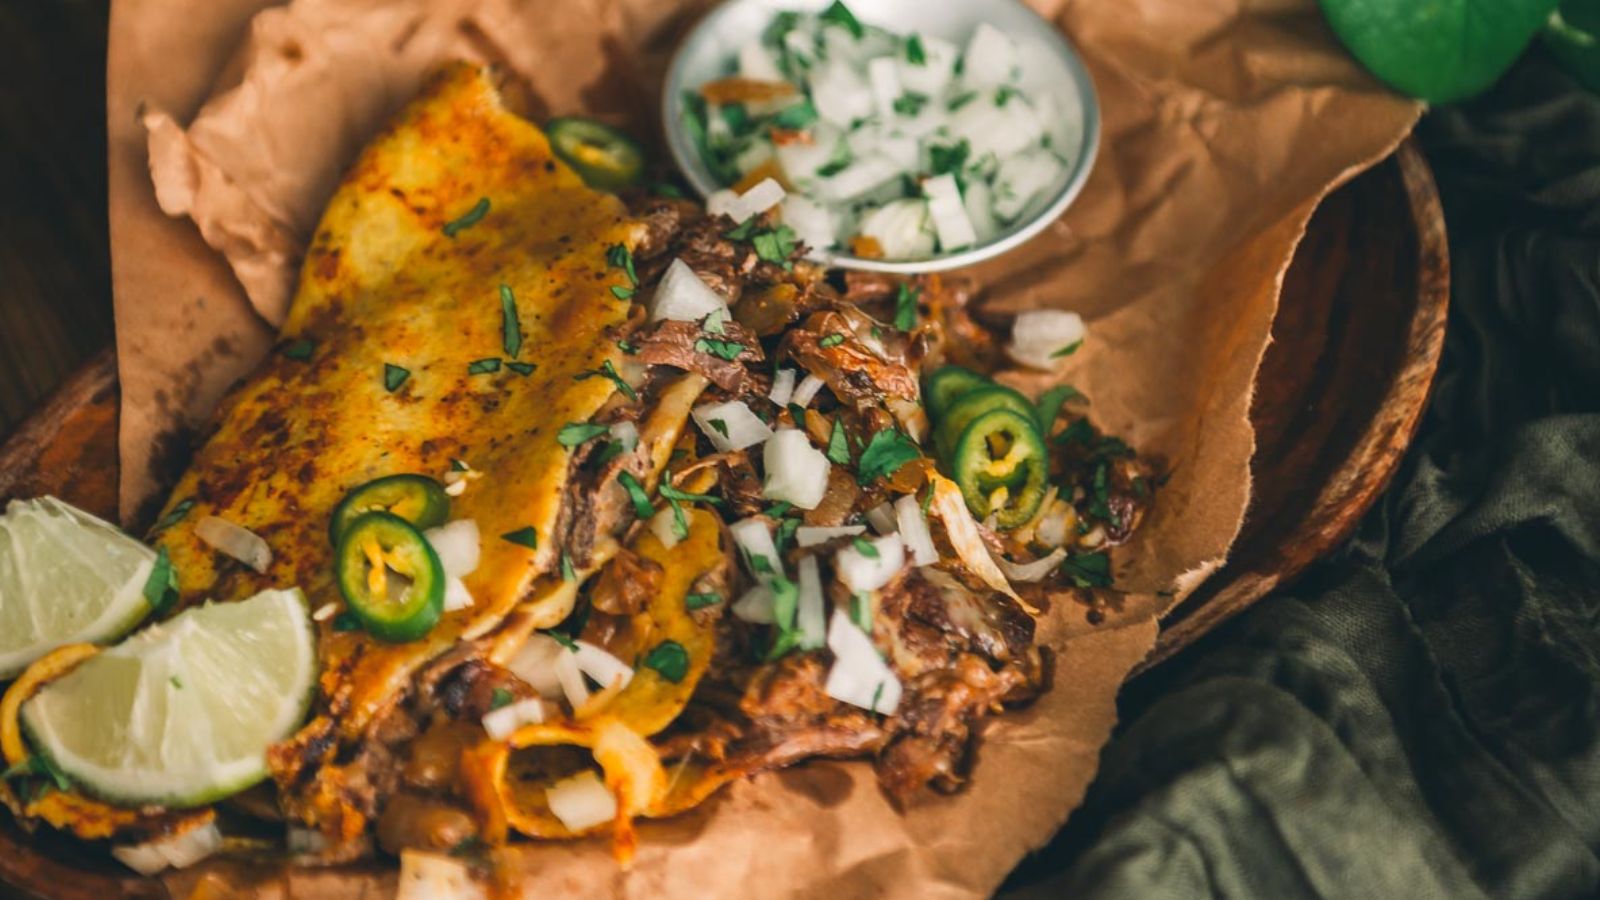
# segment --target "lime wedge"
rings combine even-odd
[[[141,621],[151,609],[142,592],[157,554],[110,524],[49,496],[29,501],[13,501],[0,519],[0,681],[14,676],[34,660],[65,643],[106,642],[121,636]]]
[[[295,590],[267,590],[241,602],[204,605],[152,626],[92,658],[42,690],[22,706],[21,723],[30,743],[87,793],[123,805],[200,806],[241,790],[265,778],[267,747],[289,736],[304,718],[317,677],[316,641],[302,592]]]

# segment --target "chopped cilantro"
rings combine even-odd
[[[613,285],[608,289],[615,299],[622,300],[629,300],[636,294],[636,288],[617,285]]]
[[[664,482],[660,486],[659,491],[662,496],[668,499],[693,503],[705,503],[713,505],[720,505],[724,502],[722,498],[707,494],[682,491],[671,485]]]
[[[670,639],[663,641],[650,650],[643,660],[644,666],[655,671],[665,680],[675,684],[681,683],[687,674],[689,666],[689,658],[687,650],[679,643]]]
[[[631,285],[636,287],[639,283],[635,268],[634,258],[629,248],[622,244],[617,244],[607,248],[607,261],[610,266],[623,269]]]
[[[880,552],[873,543],[862,537],[858,536],[852,540],[852,545],[855,550],[864,557],[870,559],[878,559],[880,556]]]
[[[961,94],[950,100],[947,107],[948,111],[953,112],[959,110],[977,97],[977,93],[973,91],[969,91]]]
[[[756,227],[757,220],[753,217],[726,232],[724,236],[730,240],[739,241],[749,240]]]
[[[898,330],[906,332],[912,331],[917,323],[918,303],[921,293],[920,289],[910,287],[907,283],[902,282],[897,286],[895,319],[893,324]]]
[[[722,307],[706,315],[702,322],[702,330],[707,333],[714,334],[724,334],[728,311],[726,307]]]
[[[797,518],[786,518],[780,520],[776,529],[774,539],[775,546],[781,554],[793,539],[796,532],[801,524],[801,520]]]
[[[463,472],[470,471],[470,466],[462,460],[453,458],[450,465],[451,471],[458,472]]]
[[[730,433],[729,428],[724,420],[720,418],[707,419],[708,424],[724,438],[730,438]]]
[[[1076,442],[1087,444],[1094,438],[1094,430],[1086,417],[1075,420],[1055,437],[1055,441],[1059,443]]]
[[[501,538],[506,541],[530,549],[537,549],[537,533],[535,527],[529,526],[508,533],[502,534]]]
[[[821,348],[826,349],[838,346],[844,342],[845,336],[841,333],[830,333],[819,340],[817,345]]]
[[[176,689],[183,690],[183,684],[181,680],[177,675],[174,675],[169,678],[169,683]]]
[[[858,591],[851,597],[850,618],[862,631],[870,634],[872,630],[872,599],[870,593],[863,591]]]
[[[687,609],[692,611],[721,603],[722,599],[721,594],[714,592],[689,593],[685,598],[685,605]]]
[[[619,339],[615,342],[616,346],[624,353],[630,355],[635,355],[638,351],[638,346],[627,338]]]
[[[401,387],[411,374],[409,369],[389,363],[384,363],[384,385],[386,390],[391,393]]]
[[[573,637],[561,631],[554,629],[540,629],[541,633],[555,640],[569,651],[573,652],[577,652],[578,646]]]
[[[346,632],[359,630],[361,626],[359,620],[354,614],[347,611],[339,614],[332,619],[332,627],[335,632]]]
[[[301,361],[309,359],[314,350],[315,344],[311,340],[302,338],[291,343],[282,350],[282,355],[288,358]]]
[[[669,499],[668,503],[672,513],[672,521],[671,526],[672,534],[680,541],[686,539],[689,535],[689,529],[686,517],[681,505],[677,500]]]
[[[818,177],[830,177],[839,173],[849,166],[850,161],[847,157],[846,158],[834,159],[818,169],[816,173]]]
[[[1062,406],[1069,401],[1084,396],[1072,386],[1063,384],[1052,387],[1043,392],[1036,403],[1038,421],[1045,434],[1048,435],[1060,413]]]
[[[631,472],[622,471],[617,474],[617,480],[627,493],[636,514],[640,519],[647,519],[654,515],[655,511],[643,486]]]
[[[499,371],[501,366],[501,360],[497,358],[485,358],[471,362],[468,367],[468,373],[473,375],[480,374],[494,373]]]
[[[1112,584],[1108,554],[1102,550],[1094,553],[1072,555],[1062,563],[1060,569],[1079,587],[1106,587]]]
[[[727,361],[736,361],[747,348],[741,342],[712,339],[708,337],[695,340],[694,349],[698,352],[717,357]]]
[[[793,629],[798,605],[798,585],[781,575],[775,575],[768,585],[773,595],[773,606],[774,624],[785,632]]]
[[[514,361],[509,361],[505,364],[507,369],[519,375],[524,376],[532,374],[537,368],[536,364]]]
[[[189,512],[196,504],[196,498],[187,498],[175,505],[157,524],[154,530],[158,532],[169,528],[186,517]]]
[[[997,107],[1004,107],[1013,98],[1020,95],[1020,91],[1009,85],[1002,85],[997,89],[994,97],[994,101]]]
[[[574,447],[582,444],[609,431],[607,426],[594,423],[568,423],[559,430],[557,438],[559,444],[566,447]]]
[[[878,710],[878,705],[881,699],[885,682],[879,681],[875,687],[873,695],[869,705],[869,711],[876,713]]]
[[[792,504],[787,501],[779,501],[761,512],[764,515],[775,519],[783,517],[790,512],[792,508]]]
[[[573,379],[579,381],[594,377],[604,377],[611,381],[624,396],[631,401],[637,401],[638,397],[634,389],[623,380],[610,360],[606,360],[599,369],[578,373]]]
[[[892,107],[895,112],[908,117],[917,115],[930,99],[927,95],[912,91],[906,91],[892,102]]]
[[[470,210],[458,218],[444,224],[441,231],[448,237],[453,238],[462,230],[476,224],[483,219],[490,209],[491,204],[489,198],[481,197]]]
[[[775,127],[787,130],[801,130],[813,124],[818,118],[818,114],[810,99],[804,99],[782,109],[771,118],[771,124]]]
[[[1081,346],[1083,342],[1081,339],[1061,348],[1051,353],[1051,358],[1062,358],[1073,355]]]
[[[560,565],[562,580],[568,582],[577,582],[577,576],[569,553],[563,550],[560,560]]]
[[[493,688],[489,705],[490,710],[500,709],[508,705],[513,701],[514,697],[511,691],[502,687]]]
[[[933,145],[929,147],[930,170],[936,175],[951,173],[959,173],[970,153],[970,144],[964,139],[953,145]]]
[[[905,464],[920,457],[920,452],[915,443],[899,431],[891,428],[875,432],[860,455],[857,470],[858,481],[862,484],[867,484],[881,477],[890,476]]]
[[[142,589],[142,595],[151,608],[152,614],[159,615],[168,610],[178,597],[178,586],[175,572],[166,547],[159,547],[150,573]]]
[[[786,269],[791,268],[790,256],[795,252],[797,245],[797,238],[793,229],[786,225],[781,225],[776,228],[754,234],[751,241],[758,256],[763,260],[781,265]]]
[[[826,457],[830,462],[840,465],[849,465],[851,459],[845,431],[842,422],[842,416],[834,420],[826,452]]]
[[[857,41],[864,36],[865,30],[862,24],[841,0],[836,0],[817,17],[822,21],[833,23],[844,27]]]
[[[787,407],[796,426],[801,428],[805,428],[806,414],[806,409],[798,404],[794,403],[790,403]]]
[[[597,458],[597,463],[602,465],[619,456],[630,448],[620,441],[613,440],[607,441]]]
[[[522,338],[515,298],[511,288],[503,283],[498,286],[502,310],[503,349],[507,357],[515,358],[520,350]]]
[[[682,189],[676,185],[669,182],[660,181],[654,182],[647,186],[647,191],[656,196],[670,198],[682,198],[684,195]]]
[[[906,45],[906,56],[907,62],[913,65],[923,66],[927,64],[925,49],[919,34],[912,34],[908,39]]]

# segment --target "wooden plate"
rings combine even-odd
[[[1345,539],[1390,480],[1420,420],[1443,343],[1448,293],[1448,262],[1443,219],[1431,174],[1419,150],[1408,140],[1395,155],[1332,194],[1317,210],[1288,272],[1252,409],[1259,444],[1252,465],[1254,497],[1231,561],[1168,616],[1148,669],[1288,580]],[[0,498],[53,494],[112,519],[117,507],[117,391],[115,358],[109,351],[92,361],[0,449]],[[164,896],[160,883],[133,878],[105,857],[51,835],[25,836],[8,816],[0,816],[0,887],[13,884],[31,896],[101,900],[107,897]]]

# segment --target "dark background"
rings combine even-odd
[[[0,442],[59,384],[92,355],[111,344],[113,333],[106,197],[105,77],[107,0],[0,0]]]

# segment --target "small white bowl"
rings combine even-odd
[[[863,22],[900,34],[915,32],[939,37],[963,48],[978,23],[987,22],[1015,40],[1022,51],[1025,89],[1050,93],[1061,110],[1081,109],[1083,123],[1068,163],[1042,203],[1035,199],[1032,212],[986,242],[952,253],[919,260],[870,259],[830,251],[824,261],[843,268],[901,274],[942,271],[985,261],[1021,244],[1056,220],[1079,193],[1092,168],[1100,136],[1100,116],[1093,83],[1079,55],[1058,29],[1017,0],[848,0],[849,9]],[[700,20],[677,49],[666,75],[663,100],[663,120],[672,156],[688,181],[704,197],[723,187],[702,160],[684,123],[687,112],[683,94],[727,74],[739,47],[759,39],[776,14],[783,11],[819,12],[832,0],[727,0]]]

